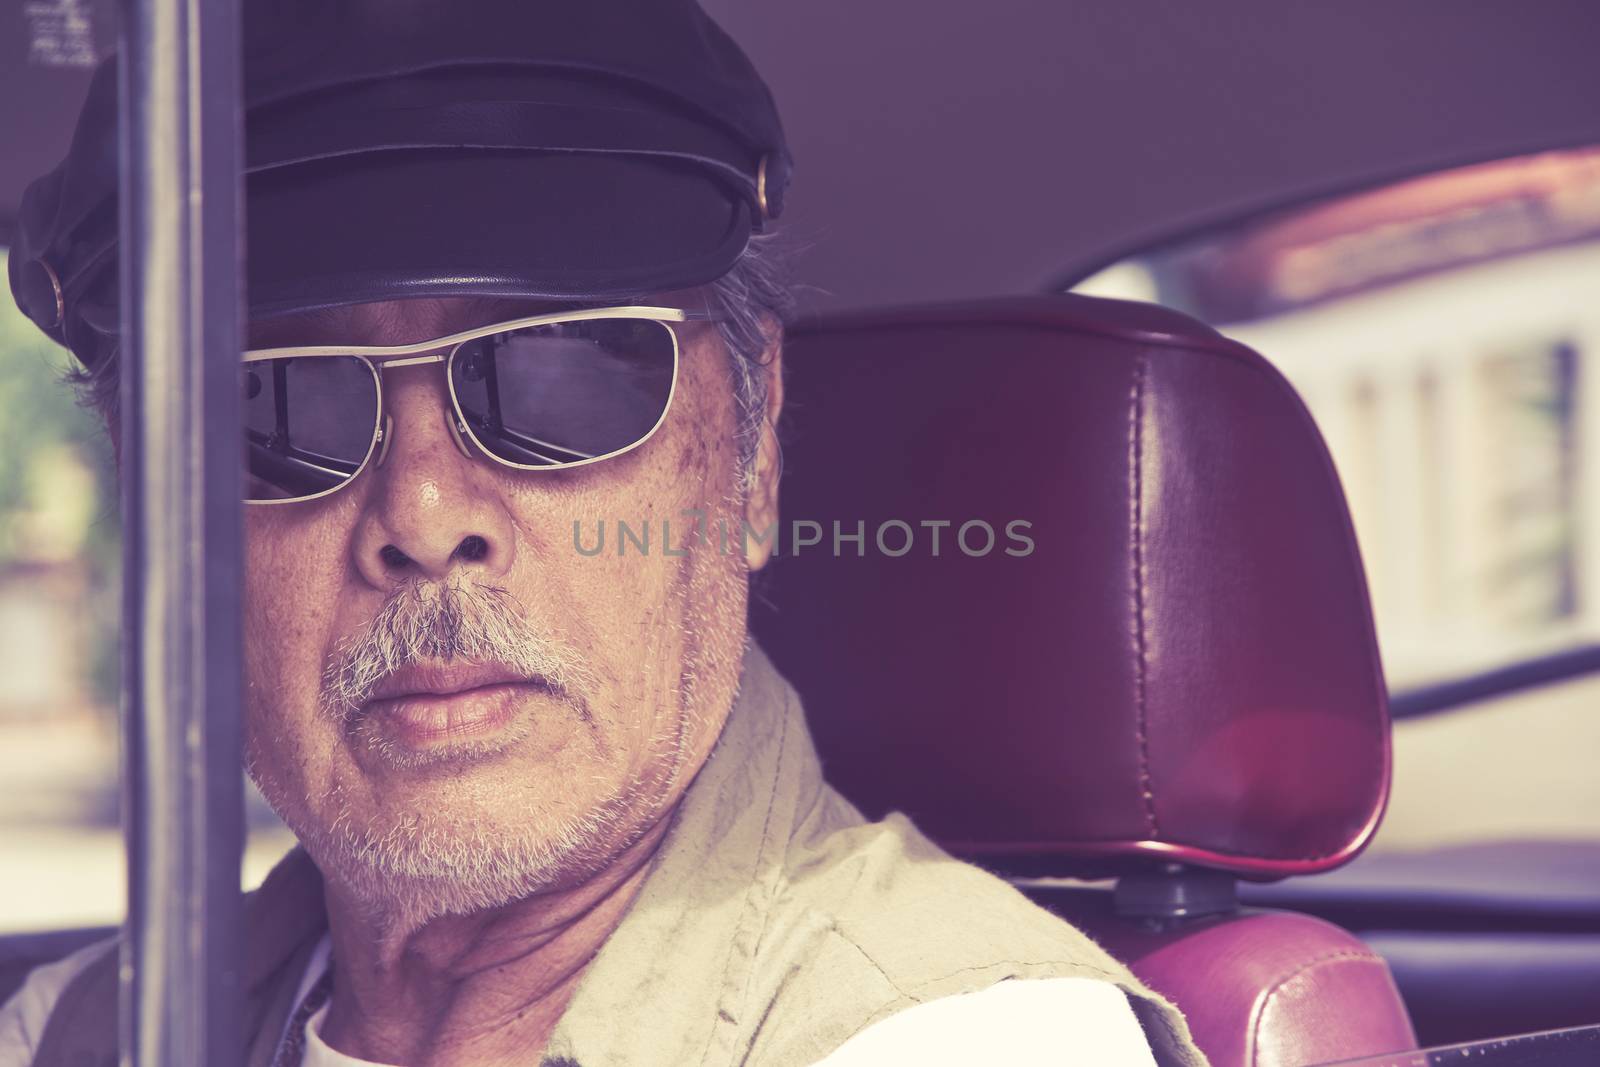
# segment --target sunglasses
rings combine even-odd
[[[519,470],[553,470],[581,466],[624,454],[647,441],[665,418],[677,380],[680,345],[673,324],[711,318],[703,313],[660,307],[618,307],[580,310],[522,318],[411,345],[395,346],[310,346],[246,351],[241,370],[246,461],[245,498],[250,503],[273,504],[316,500],[350,484],[374,458],[382,464],[392,436],[392,421],[383,410],[383,373],[386,369],[443,363],[451,400],[450,429],[463,453],[469,455],[468,442],[497,463]]]

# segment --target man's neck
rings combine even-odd
[[[585,969],[622,920],[638,892],[671,820],[664,817],[601,872],[573,886],[541,892],[496,909],[465,916],[444,916],[413,926],[347,897],[329,883],[327,903],[334,958],[337,962],[331,1006],[319,1033],[324,1041],[347,1056],[407,1067],[480,1067],[537,1062]]]

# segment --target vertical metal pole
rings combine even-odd
[[[122,445],[124,548],[124,818],[128,844],[129,906],[123,959],[122,1064],[126,1067],[225,1067],[242,1062],[240,864],[243,803],[239,753],[241,528],[237,356],[240,350],[239,223],[239,0],[123,0],[121,30],[121,149]]]

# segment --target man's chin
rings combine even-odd
[[[309,818],[306,812],[279,811],[334,890],[369,909],[419,923],[441,915],[462,915],[498,908],[543,891],[580,883],[602,870],[619,854],[639,839],[651,821],[619,795],[580,814],[531,815],[525,822],[497,816],[442,818],[439,810],[398,820],[382,819],[359,826],[350,813],[339,813],[329,822]]]

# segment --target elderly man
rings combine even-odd
[[[728,1064],[1201,1063],[1178,1014],[1081,935],[987,875],[943,856],[902,819],[869,824],[822,781],[798,699],[746,635],[747,577],[768,562],[769,543],[751,537],[729,553],[706,528],[767,529],[777,518],[784,284],[762,229],[780,210],[790,163],[770,97],[742,54],[690,0],[481,1],[455,4],[352,0],[337,4],[263,3],[246,11],[249,333],[241,367],[247,481],[245,740],[247,770],[301,843],[248,902],[247,1063],[255,1065]],[[11,283],[23,310],[82,360],[84,388],[115,428],[114,75],[100,71],[67,161],[29,189]],[[115,953],[101,945],[37,972],[0,1016],[0,1065],[109,1063],[115,1046]],[[579,551],[571,532],[624,520],[679,532],[649,551]]]

